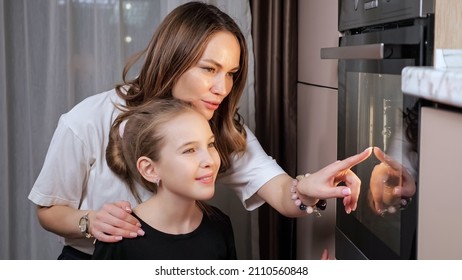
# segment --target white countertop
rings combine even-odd
[[[404,93],[416,96],[433,101],[450,105],[462,108],[462,68],[445,68],[423,67],[405,67],[402,72],[402,82],[401,88]]]

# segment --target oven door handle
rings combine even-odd
[[[328,48],[321,48],[321,59],[384,59],[385,47],[385,43],[379,43],[375,44],[369,44],[353,46],[332,47]]]

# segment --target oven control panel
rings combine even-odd
[[[339,0],[339,31],[344,31],[357,28],[377,25],[381,24],[397,22],[410,19],[427,17],[428,14],[434,14],[434,0],[352,0]]]

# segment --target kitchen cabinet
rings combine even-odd
[[[405,67],[402,72],[402,91],[429,101],[431,106],[422,107],[420,114],[419,160],[419,180],[418,204],[417,259],[462,259],[462,243],[459,239],[462,235],[462,224],[458,208],[462,194],[460,178],[462,151],[461,145],[462,141],[462,68]]]
[[[333,88],[338,88],[337,60],[321,60],[320,53],[321,48],[338,46],[339,35],[338,28],[338,0],[299,0],[298,5],[299,36],[298,49],[298,80],[304,83],[323,86]]]
[[[462,67],[462,32],[460,32],[460,28],[462,16],[462,1],[458,0],[435,0],[435,12],[434,57],[434,66],[439,67]]]
[[[299,0],[298,5],[299,34],[298,53],[297,120],[297,174],[314,173],[337,159],[337,91],[338,85],[337,60],[321,60],[320,55],[321,47],[338,47],[338,0]],[[330,199],[327,208],[322,214],[321,218],[317,218],[313,215],[297,219],[297,259],[320,259],[323,248],[328,248],[331,256],[335,256],[335,199]]]
[[[462,1],[458,0],[435,0],[435,49],[460,49],[462,46],[462,32],[460,32],[460,25],[459,25],[462,15]]]
[[[434,62],[435,68],[427,67],[411,67],[403,70],[402,81],[402,91],[435,102],[435,107],[423,107],[420,114],[419,186],[418,201],[419,206],[417,240],[417,259],[446,260],[452,259],[457,260],[462,259],[462,243],[459,239],[462,235],[462,224],[458,208],[462,194],[460,178],[462,151],[461,145],[462,141],[462,35],[460,31],[460,22],[462,14],[462,0],[435,0],[435,27]],[[448,108],[440,104],[451,105]]]
[[[462,243],[460,239],[462,235],[462,224],[458,209],[462,195],[462,190],[460,179],[462,151],[461,147],[462,139],[462,112],[451,111],[427,107],[421,109],[420,163],[419,203],[417,246],[417,259],[462,259]]]
[[[337,90],[334,89],[324,88],[299,83],[298,88],[297,109],[298,113],[297,136],[297,168],[299,174],[312,173],[335,161],[337,153],[336,145],[337,137]],[[336,203],[335,199],[329,199],[327,209],[323,211],[321,218],[314,215],[297,219],[297,259],[320,259],[323,248],[328,248],[330,256],[335,256],[335,207]]]

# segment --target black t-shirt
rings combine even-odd
[[[95,250],[93,255],[93,259],[156,260],[191,260],[195,259],[204,260],[237,259],[232,226],[229,217],[217,208],[210,206],[212,210],[211,214],[204,213],[201,223],[193,232],[185,234],[169,234],[158,231],[147,224],[137,216],[133,214],[140,222],[146,235],[133,238],[124,238],[122,241],[114,243],[108,243],[97,241],[95,245]]]

